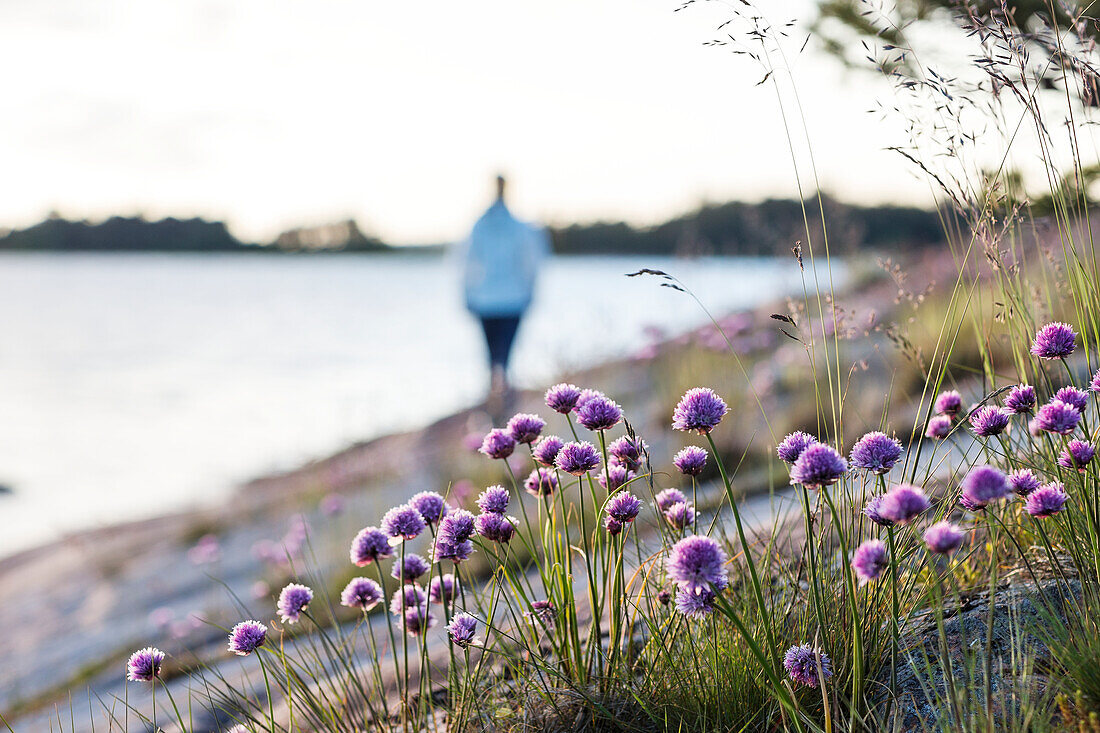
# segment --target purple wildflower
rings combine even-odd
[[[624,524],[610,515],[605,515],[603,521],[603,526],[610,536],[616,536],[622,532]]]
[[[153,647],[147,647],[134,652],[130,657],[127,663],[127,679],[131,681],[138,681],[151,682],[160,675],[161,667],[166,654],[162,651]]]
[[[634,474],[623,465],[616,463],[608,466],[606,471],[599,474],[598,479],[598,483],[610,493],[612,493],[620,488],[629,481],[634,478]]]
[[[632,438],[628,436],[622,436],[608,446],[609,453],[616,458],[626,469],[637,470],[641,464],[643,454],[646,449],[645,442],[639,438]]]
[[[828,655],[819,652],[809,645],[792,646],[784,655],[784,666],[793,681],[814,688],[818,687],[819,683],[832,677],[831,661]]]
[[[701,447],[693,446],[688,446],[676,453],[673,459],[673,463],[682,474],[690,476],[697,476],[701,474],[705,467],[708,456],[707,451]]]
[[[375,527],[366,527],[360,531],[352,541],[350,551],[350,558],[353,563],[361,567],[388,557],[392,556],[393,550],[385,533]]]
[[[930,418],[925,431],[925,437],[936,440],[941,440],[947,437],[951,432],[953,425],[953,421],[951,417],[944,415],[937,415]]]
[[[851,565],[860,581],[861,586],[879,578],[888,566],[886,547],[884,543],[879,540],[872,539],[864,542],[856,549],[852,556]]]
[[[506,429],[515,442],[519,444],[530,444],[537,440],[542,431],[546,427],[546,422],[539,415],[527,413],[520,413],[515,415],[508,421]]]
[[[418,511],[426,524],[433,527],[446,513],[447,509],[444,499],[441,495],[435,492],[426,491],[415,494],[408,503]]]
[[[367,611],[371,609],[383,599],[383,591],[379,584],[369,578],[356,577],[349,582],[341,594],[341,601],[342,605]]]
[[[277,607],[281,620],[285,623],[294,623],[298,621],[302,612],[307,609],[313,598],[313,591],[305,585],[291,583],[283,588],[278,599]]]
[[[1032,470],[1024,468],[1014,471],[1007,475],[1007,480],[1010,487],[1015,493],[1024,498],[1040,486],[1040,482]]]
[[[516,443],[515,439],[506,431],[498,428],[494,428],[487,433],[479,450],[483,454],[494,459],[504,459],[511,455],[515,449]]]
[[[581,390],[573,410],[578,413],[584,404],[590,400],[598,398],[606,398],[603,392],[594,389],[586,388]]]
[[[1026,510],[1032,517],[1048,517],[1063,511],[1069,498],[1061,482],[1052,482],[1039,487],[1028,495],[1026,503]]]
[[[475,618],[471,615],[467,613],[458,613],[451,621],[447,627],[448,635],[452,643],[464,649],[479,642],[476,636],[477,623]]]
[[[1100,392],[1100,368],[1094,374],[1091,379],[1089,387],[1089,390],[1093,392]]]
[[[1084,412],[1088,403],[1088,393],[1072,386],[1066,386],[1057,391],[1054,398],[1072,406],[1080,412]]]
[[[1070,441],[1062,451],[1058,459],[1058,465],[1068,469],[1075,469],[1080,472],[1084,472],[1087,465],[1091,462],[1095,455],[1095,447],[1090,443],[1079,439],[1075,439]]]
[[[615,402],[603,396],[598,396],[590,399],[579,405],[576,411],[577,419],[586,429],[594,431],[606,431],[622,420],[622,410]]]
[[[557,468],[567,473],[577,476],[582,475],[599,466],[601,461],[599,453],[591,443],[586,442],[574,442],[566,443],[559,452],[556,461]]]
[[[429,584],[428,591],[428,598],[431,603],[440,605],[452,603],[458,596],[459,588],[455,580],[454,574],[450,573],[440,576],[433,577]]]
[[[550,387],[545,394],[545,401],[548,407],[557,412],[563,414],[567,414],[573,410],[576,405],[582,391],[573,384],[562,383],[557,385]]]
[[[527,492],[534,496],[550,496],[558,487],[558,481],[557,477],[553,471],[547,468],[538,467],[533,469],[524,482],[524,487]]]
[[[404,629],[408,635],[418,636],[424,633],[429,629],[435,626],[436,622],[435,616],[428,611],[426,606],[420,606],[410,607],[405,610],[402,617]]]
[[[881,432],[876,431],[865,434],[853,447],[850,456],[851,465],[856,468],[868,470],[876,474],[885,474],[894,466],[902,454],[902,446],[897,440],[890,437]]]
[[[975,410],[970,416],[970,424],[973,431],[978,437],[992,437],[1000,434],[1008,427],[1010,414],[1007,410],[993,405],[988,405]]]
[[[794,464],[801,455],[804,450],[811,445],[818,443],[817,438],[805,432],[797,431],[789,434],[783,439],[776,449],[777,454],[780,459],[789,464]]]
[[[847,470],[847,464],[844,458],[831,447],[822,443],[815,443],[804,450],[790,470],[791,484],[801,484],[807,488],[821,488],[835,483]]]
[[[694,535],[681,540],[672,547],[666,563],[666,571],[670,579],[692,592],[697,592],[712,586],[726,583],[726,573],[725,566],[727,555],[716,541],[709,537]]]
[[[728,411],[726,403],[712,390],[708,388],[692,388],[685,393],[674,410],[672,427],[677,430],[684,431],[693,431],[702,434],[706,434],[719,424]]]
[[[471,512],[464,510],[456,510],[446,516],[440,525],[437,536],[455,542],[461,542],[471,538],[475,530],[475,518]]]
[[[408,608],[420,607],[426,605],[427,599],[427,595],[421,586],[417,584],[410,584],[401,587],[392,594],[389,609],[391,614],[395,616],[402,616]]]
[[[470,540],[466,540],[457,542],[452,540],[441,537],[437,537],[433,545],[432,556],[434,562],[440,562],[444,560],[449,560],[456,563],[462,562],[469,558],[473,551],[473,545]]]
[[[657,599],[659,603],[664,606],[668,606],[672,599],[672,594],[668,589],[662,588],[657,595]]]
[[[878,511],[881,517],[898,524],[906,524],[924,512],[931,506],[928,499],[920,488],[909,484],[902,484],[883,495],[878,507]]]
[[[1033,421],[1035,428],[1041,431],[1065,435],[1072,433],[1076,428],[1081,418],[1081,412],[1071,405],[1056,399],[1043,405],[1038,411]]]
[[[661,512],[665,512],[672,506],[677,503],[687,502],[685,495],[680,490],[673,488],[669,488],[658,493],[655,498],[655,503],[657,507]]]
[[[696,512],[692,506],[686,502],[677,502],[668,508],[664,513],[666,520],[673,529],[682,530],[695,524],[696,517]]]
[[[418,536],[426,527],[424,520],[419,511],[409,503],[392,508],[386,512],[381,521],[381,529],[392,538],[409,540]]]
[[[480,514],[476,519],[476,528],[477,534],[491,541],[503,544],[509,542],[514,533],[514,527],[510,520],[502,514],[490,513]]]
[[[420,577],[426,574],[430,571],[430,565],[421,555],[414,553],[407,553],[401,562],[395,563],[391,570],[391,576],[396,579],[405,584],[411,583]]]
[[[952,390],[941,392],[937,397],[934,404],[934,410],[937,415],[956,416],[962,409],[962,398],[959,392]]]
[[[503,514],[507,509],[510,499],[508,490],[499,485],[489,486],[477,499],[477,505],[482,512],[491,513]]]
[[[533,448],[533,456],[536,462],[548,467],[553,466],[558,453],[564,444],[563,440],[556,436],[547,436],[540,440]]]
[[[1035,389],[1032,385],[1022,384],[1012,388],[1004,401],[1004,405],[1006,409],[1015,414],[1021,414],[1030,413],[1034,407],[1037,401]]]
[[[938,554],[949,554],[959,548],[962,544],[965,536],[964,532],[949,521],[940,521],[930,526],[923,535],[924,542],[929,551]]]
[[[229,635],[228,650],[236,655],[245,656],[253,652],[265,643],[267,631],[267,626],[255,620],[241,621],[234,626]]]
[[[864,515],[877,525],[885,527],[889,527],[894,525],[895,522],[881,515],[881,506],[884,496],[873,496],[867,503],[863,511]]]
[[[968,509],[983,508],[991,503],[1008,497],[1011,489],[1005,476],[1001,471],[994,467],[986,465],[982,465],[971,469],[962,482],[962,496],[965,500],[964,504]]]
[[[1049,360],[1060,359],[1070,355],[1075,349],[1076,334],[1070,325],[1060,322],[1052,322],[1042,327],[1037,333],[1031,349],[1032,354],[1042,359]]]
[[[545,628],[551,628],[555,625],[556,617],[556,609],[552,601],[547,600],[534,601],[531,605],[532,611],[525,614],[529,619],[536,620],[542,624]]]
[[[607,514],[621,523],[631,523],[638,515],[643,503],[629,492],[624,491],[614,495],[611,499],[607,501],[605,509]]]
[[[716,594],[711,588],[700,589],[697,593],[681,586],[676,593],[676,610],[688,618],[695,620],[704,618],[714,611]]]

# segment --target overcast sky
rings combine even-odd
[[[269,240],[283,228],[350,217],[387,240],[403,243],[445,242],[461,237],[487,202],[492,176],[500,169],[511,177],[513,207],[524,216],[557,223],[609,218],[652,223],[708,200],[755,199],[795,192],[790,157],[773,90],[753,61],[702,45],[729,11],[716,2],[673,13],[679,2],[664,0],[556,0],[552,2],[378,2],[374,0],[233,0],[0,0],[0,68],[4,68],[0,110],[0,226],[27,226],[55,208],[65,216],[100,218],[111,214],[196,215],[225,220],[243,240]],[[824,188],[849,201],[930,203],[928,191],[885,146],[900,141],[898,131],[867,112],[873,98],[889,91],[869,75],[846,71],[820,54],[807,52],[793,62]],[[770,0],[775,20],[809,15],[809,0]]]

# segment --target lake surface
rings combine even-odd
[[[14,495],[0,498],[0,556],[79,528],[156,514],[216,498],[247,478],[329,453],[351,442],[421,425],[481,400],[488,380],[480,326],[463,309],[455,261],[439,256],[300,255],[0,254],[0,483],[14,488]],[[686,261],[655,257],[557,258],[546,264],[535,303],[521,329],[513,357],[514,380],[521,386],[543,387],[561,371],[636,352],[648,344],[647,326],[675,334],[704,323],[706,317],[692,299],[649,278],[626,278],[623,274],[645,267],[663,269],[682,279],[716,315],[801,290],[798,268],[791,260],[716,258]]]

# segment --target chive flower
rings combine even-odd
[[[365,612],[370,610],[383,599],[383,592],[381,586],[376,582],[370,579],[362,577],[356,577],[349,582],[341,594],[341,604],[348,607],[361,609]]]
[[[663,606],[668,606],[672,599],[672,595],[670,591],[666,588],[662,588],[657,595],[657,599],[659,603]],[[693,593],[688,595],[694,595]]]
[[[601,460],[599,452],[590,442],[567,442],[558,453],[555,464],[559,470],[576,476],[580,476],[600,466]]]
[[[1098,369],[1091,378],[1089,386],[1089,390],[1093,392],[1100,392],[1100,369]]]
[[[1070,325],[1060,322],[1052,322],[1044,326],[1037,332],[1030,352],[1041,359],[1048,360],[1062,359],[1072,354],[1075,349],[1076,334]]]
[[[548,436],[543,438],[534,445],[532,453],[535,461],[544,466],[549,467],[553,466],[559,451],[564,446],[564,441],[560,438],[556,436]]]
[[[675,600],[675,609],[689,619],[696,620],[704,618],[714,611],[715,605],[716,592],[709,588],[700,589],[697,593],[682,587],[677,589]]]
[[[471,615],[467,613],[459,613],[452,618],[450,624],[446,627],[451,643],[464,649],[481,642],[476,636],[477,624],[476,619]]]
[[[1036,428],[1040,431],[1066,435],[1072,433],[1076,428],[1081,418],[1081,412],[1071,405],[1056,399],[1043,405],[1038,411],[1033,421]]]
[[[525,413],[518,413],[509,420],[505,428],[516,444],[532,444],[540,435],[547,423],[538,414]]]
[[[1028,495],[1026,502],[1026,510],[1031,516],[1039,518],[1052,516],[1064,510],[1069,497],[1063,486],[1060,482],[1052,482],[1039,487]]]
[[[236,624],[229,634],[228,647],[229,651],[239,656],[247,656],[263,645],[266,639],[267,627],[263,624],[254,620],[247,620]]]
[[[934,410],[936,414],[954,417],[960,413],[963,405],[961,396],[959,392],[954,390],[949,390],[940,393],[937,397],[934,404]]]
[[[624,524],[610,515],[605,515],[603,519],[603,525],[608,534],[612,536],[616,536],[621,533],[624,527]]]
[[[524,482],[524,487],[527,492],[534,496],[550,496],[558,487],[558,481],[557,477],[553,471],[546,468],[538,467],[533,469]]]
[[[693,507],[688,502],[677,502],[670,507],[664,512],[664,516],[669,525],[675,529],[682,530],[694,525],[697,514]]]
[[[850,452],[850,463],[854,468],[867,470],[873,473],[881,475],[890,471],[902,455],[902,447],[900,442],[879,431],[874,431],[866,434],[857,441]]]
[[[385,533],[375,527],[366,527],[360,531],[352,541],[350,551],[350,559],[356,565],[362,567],[392,556],[393,550]]]
[[[1088,402],[1088,393],[1072,386],[1067,386],[1058,390],[1055,394],[1054,398],[1072,406],[1080,412],[1084,412]]]
[[[150,682],[159,677],[165,653],[154,647],[147,647],[134,652],[130,657],[127,663],[127,680],[132,681]]]
[[[598,398],[606,398],[603,392],[594,389],[586,388],[581,390],[575,405],[573,409],[574,413],[579,412],[583,405],[590,400]]]
[[[951,432],[953,425],[953,421],[950,416],[942,415],[937,415],[930,418],[926,427],[925,437],[935,440],[941,440],[946,438]]]
[[[1075,469],[1080,472],[1084,472],[1087,466],[1093,459],[1095,455],[1095,448],[1091,443],[1077,439],[1069,441],[1066,447],[1061,452],[1058,459],[1058,465],[1068,469]]]
[[[673,459],[674,466],[683,474],[689,476],[699,476],[703,471],[706,465],[708,454],[706,450],[697,446],[688,446],[676,453]]]
[[[882,498],[878,508],[879,515],[884,518],[897,524],[906,524],[925,512],[931,505],[923,491],[918,487],[908,484],[902,484],[887,492]]]
[[[658,493],[655,498],[655,503],[657,507],[661,512],[665,512],[672,506],[677,503],[682,503],[687,501],[686,497],[680,490],[673,488],[669,488]]]
[[[930,526],[925,532],[923,536],[924,543],[930,552],[938,554],[949,554],[961,547],[965,536],[964,532],[949,521],[940,521]]]
[[[476,502],[479,509],[484,513],[490,513],[503,514],[507,509],[510,499],[509,491],[500,485],[494,485],[486,488],[480,495]]]
[[[847,470],[847,463],[844,458],[831,447],[822,443],[816,443],[804,449],[791,469],[790,474],[791,484],[801,484],[807,488],[819,489],[834,483],[842,477]]]
[[[426,605],[427,599],[427,595],[421,586],[415,583],[403,586],[397,590],[392,594],[389,606],[390,613],[395,616],[402,616],[407,609],[419,607]]]
[[[457,510],[448,514],[441,523],[438,531],[437,536],[455,542],[462,542],[471,538],[475,530],[475,518],[471,512],[464,510]]]
[[[471,540],[457,541],[451,540],[441,537],[437,537],[433,545],[432,554],[433,561],[437,563],[445,560],[449,560],[455,563],[459,563],[468,559],[474,550]]]
[[[728,558],[721,546],[711,537],[693,535],[680,540],[672,547],[666,563],[666,573],[671,580],[694,593],[707,589],[714,584],[724,586],[727,578],[725,567]]]
[[[617,494],[607,501],[605,509],[607,514],[618,521],[625,524],[633,521],[638,515],[642,506],[642,502],[636,497],[628,492],[624,491]]]
[[[405,610],[402,616],[404,630],[408,635],[415,636],[421,635],[436,625],[436,617],[428,611],[426,606],[420,606],[410,607]]]
[[[1009,426],[1010,413],[1003,408],[991,405],[987,405],[976,410],[970,415],[970,424],[973,431],[978,437],[991,437],[1001,434]]]
[[[818,443],[817,438],[805,432],[797,431],[789,434],[780,442],[776,449],[777,454],[780,459],[789,464],[794,464],[801,455],[804,450],[811,445]]]
[[[1027,468],[1014,471],[1008,474],[1006,478],[1011,489],[1019,496],[1025,497],[1040,486],[1040,482],[1032,470]]]
[[[531,604],[532,611],[525,613],[526,618],[538,621],[547,629],[552,628],[555,624],[557,612],[553,603],[549,600],[538,600]]]
[[[588,400],[579,405],[576,409],[577,420],[587,429],[593,431],[606,431],[618,424],[622,419],[622,411],[618,404],[606,397],[601,395]]]
[[[728,411],[726,403],[712,390],[708,388],[692,388],[685,393],[674,410],[672,427],[677,430],[702,434],[707,434],[719,424]]]
[[[829,656],[816,650],[808,645],[798,645],[790,647],[784,656],[784,666],[793,681],[812,688],[818,687],[819,683],[832,677],[833,673]]]
[[[1030,413],[1036,404],[1037,400],[1035,390],[1033,386],[1025,384],[1021,384],[1012,388],[1004,400],[1004,404],[1005,408],[1014,414],[1023,414]]]
[[[430,571],[430,564],[421,555],[414,553],[407,553],[401,562],[395,563],[391,570],[391,576],[404,584],[412,583],[417,579],[426,574]]]
[[[609,464],[605,472],[601,472],[598,476],[597,481],[609,493],[613,493],[634,478],[634,473],[621,464],[617,463]]]
[[[545,394],[545,402],[550,409],[562,414],[567,414],[573,410],[576,405],[582,391],[573,384],[562,383],[553,386],[548,389]]]
[[[281,590],[277,603],[277,608],[281,620],[285,623],[294,623],[298,621],[302,612],[307,609],[313,598],[313,591],[308,587],[300,584],[290,583]]]
[[[881,513],[881,506],[884,496],[880,495],[869,499],[863,510],[863,514],[875,524],[884,527],[889,527],[894,525],[894,521],[885,517]]]
[[[428,598],[431,603],[439,605],[449,604],[458,598],[459,588],[453,573],[448,573],[440,576],[433,577],[428,586]]]
[[[962,482],[962,503],[969,509],[982,508],[996,501],[1007,498],[1011,492],[1006,476],[997,468],[985,464],[971,469]]]
[[[478,451],[492,459],[504,459],[510,456],[513,452],[517,443],[510,433],[502,429],[494,428],[488,432],[484,438],[481,446]]]
[[[486,513],[478,516],[475,523],[477,534],[488,540],[502,544],[509,542],[514,533],[514,527],[510,520],[502,514]]]
[[[425,523],[429,526],[433,526],[439,522],[442,517],[446,514],[447,509],[444,498],[436,492],[426,491],[415,494],[408,503],[418,511]]]
[[[860,586],[879,578],[888,566],[886,546],[882,541],[875,539],[865,541],[859,545],[852,556],[851,565],[860,581]]]
[[[644,441],[639,438],[632,438],[628,436],[622,436],[608,446],[609,453],[613,456],[626,468],[630,470],[637,470],[640,466],[646,446]]]

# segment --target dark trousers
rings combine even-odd
[[[510,354],[520,321],[520,314],[504,316],[482,316],[481,321],[488,348],[491,367],[500,367],[507,370]]]

